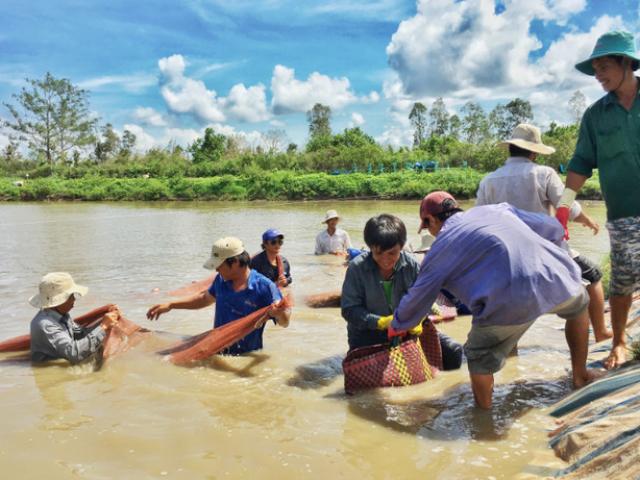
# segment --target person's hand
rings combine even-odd
[[[590,217],[586,215],[584,215],[584,219],[580,222],[584,227],[590,228],[595,236],[599,233],[599,224],[596,222]]]
[[[150,308],[147,313],[147,318],[152,321],[156,320],[163,314],[171,310],[171,303],[165,303],[163,304],[157,304]]]
[[[412,328],[408,330],[408,332],[410,335],[419,336],[422,334],[423,329],[422,320],[419,324]]]
[[[120,318],[119,311],[110,311],[104,315],[100,325],[103,330],[108,331],[117,324]]]
[[[568,224],[570,212],[570,208],[566,205],[562,205],[557,208],[556,214],[556,218],[562,226],[564,230],[564,239],[567,240],[569,239]]]
[[[288,282],[285,276],[284,275],[280,275],[277,280],[276,283],[277,286],[283,288],[287,286],[288,284]]]
[[[390,325],[393,319],[393,314],[385,316],[380,316],[377,322],[377,329],[382,330],[386,330]]]
[[[391,340],[396,337],[403,337],[407,334],[407,330],[395,330],[390,324],[387,330],[387,336],[389,340]]]

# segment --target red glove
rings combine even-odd
[[[405,330],[398,331],[396,330],[391,326],[389,326],[387,332],[388,339],[391,340],[395,337],[404,337],[407,333],[407,331]]]
[[[569,220],[570,211],[569,207],[565,205],[561,205],[556,212],[556,219],[560,222],[564,229],[564,239],[567,240],[569,239],[569,234],[567,225]]]

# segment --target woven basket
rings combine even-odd
[[[429,362],[419,339],[415,337],[406,337],[398,344],[379,344],[355,349],[349,352],[343,362],[344,381],[346,393],[351,394],[361,390],[381,387],[402,386],[420,383],[433,379],[438,369]],[[430,346],[429,350],[433,354],[438,355],[437,351],[433,348],[434,340],[428,339]],[[439,349],[439,365],[442,366],[442,353]],[[425,322],[424,327],[430,325],[436,331],[430,322]],[[420,338],[430,336],[423,333]],[[437,341],[437,330],[435,338]]]

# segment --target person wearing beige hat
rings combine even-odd
[[[606,94],[586,109],[582,118],[575,150],[568,166],[565,190],[556,216],[565,228],[565,234],[568,239],[567,222],[572,201],[596,168],[599,173],[599,181],[607,212],[607,226],[611,249],[610,303],[613,333],[612,350],[605,363],[606,368],[613,368],[625,363],[627,356],[627,340],[625,331],[634,292],[640,288],[640,158],[640,79],[633,74],[640,66],[640,61],[633,34],[625,31],[612,31],[599,36],[590,56],[575,65],[576,69],[586,75],[594,76]]]
[[[244,317],[259,309],[279,302],[283,298],[275,284],[257,271],[250,268],[251,258],[240,239],[233,237],[223,237],[213,244],[210,257],[204,264],[204,268],[216,270],[218,274],[209,288],[186,298],[152,306],[147,313],[149,320],[156,320],[163,314],[175,309],[200,309],[215,303],[214,329]],[[244,338],[221,352],[222,354],[237,355],[262,349],[264,324]],[[278,326],[288,327],[291,310],[283,305],[274,307],[271,313]]]
[[[77,325],[69,314],[74,306],[76,298],[87,294],[88,288],[75,283],[70,274],[65,272],[54,272],[46,275],[40,281],[38,293],[29,299],[30,304],[39,309],[30,326],[31,342],[31,359],[35,362],[40,362],[64,358],[73,364],[78,363],[97,352],[106,338],[106,332],[117,323],[119,316],[117,312],[107,313],[99,325],[89,328],[84,328]]]
[[[337,227],[340,218],[336,210],[331,209],[326,212],[322,223],[326,225],[326,229],[320,232],[316,237],[315,255],[325,254],[346,255],[347,249],[351,247],[350,237],[346,231]]]
[[[519,124],[514,130],[510,138],[500,144],[509,149],[509,157],[503,166],[483,178],[477,191],[476,206],[506,202],[522,210],[550,215],[555,215],[555,209],[559,206],[564,188],[563,182],[553,168],[536,163],[537,155],[547,155],[555,152],[555,148],[545,145],[542,141],[540,130],[536,126],[528,124]],[[580,268],[590,297],[589,312],[596,342],[611,338],[612,332],[606,328],[604,312],[604,293],[601,280],[602,272],[595,263],[585,256],[570,248],[570,253]],[[581,208],[578,202],[572,201],[570,219],[590,228],[597,234],[600,227]]]

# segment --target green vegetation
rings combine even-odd
[[[414,130],[414,146],[395,149],[383,146],[359,127],[349,128],[334,134],[331,129],[331,108],[317,103],[308,113],[309,140],[303,149],[287,141],[284,130],[265,131],[260,146],[247,146],[241,136],[224,136],[210,127],[186,149],[174,144],[136,154],[136,136],[126,129],[119,135],[109,123],[102,125],[89,114],[88,94],[65,79],[56,79],[48,72],[43,80],[27,80],[29,86],[13,97],[15,105],[4,103],[13,118],[1,125],[11,132],[10,142],[0,153],[0,200],[81,199],[86,200],[227,199],[299,199],[372,197],[387,198],[417,198],[434,189],[445,189],[462,198],[473,198],[482,175],[503,165],[508,151],[498,146],[516,124],[534,119],[531,106],[527,101],[517,98],[486,113],[478,103],[467,102],[458,113],[450,115],[442,98],[436,99],[431,107],[416,102],[408,115]],[[560,170],[569,162],[577,137],[577,125],[553,125],[543,136],[543,142],[556,147],[557,153],[537,160]],[[590,179],[581,192],[585,198],[601,198],[597,179]],[[569,105],[577,120],[584,107],[584,97],[576,92]]]

